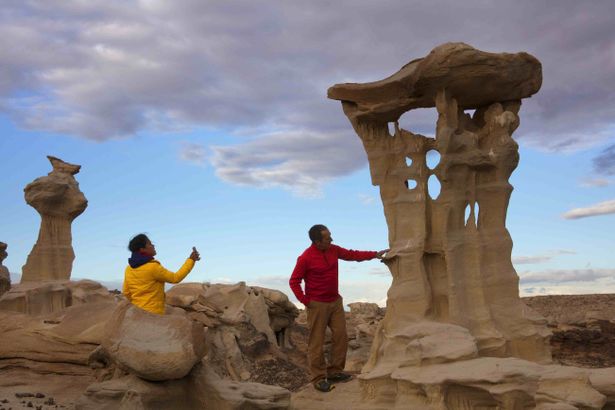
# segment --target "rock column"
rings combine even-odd
[[[518,126],[521,100],[537,92],[541,83],[541,65],[535,58],[525,53],[497,54],[482,52],[462,43],[448,43],[433,50],[427,57],[412,61],[387,79],[365,84],[339,84],[329,88],[329,98],[341,100],[344,111],[363,143],[368,158],[373,185],[379,186],[389,233],[390,250],[386,262],[393,277],[388,294],[386,315],[375,336],[370,358],[363,371],[375,377],[386,376],[401,367],[444,362],[482,356],[515,357],[546,363],[550,362],[549,333],[536,316],[531,315],[520,300],[518,293],[518,277],[511,262],[512,240],[505,226],[508,203],[513,188],[507,180],[518,164],[518,147],[511,135]],[[438,113],[435,139],[400,129],[398,119],[406,110],[435,107]],[[441,161],[432,169],[426,164],[430,150],[438,153]],[[440,192],[430,192],[430,186],[440,185]]]
[[[47,156],[54,169],[46,176],[38,178],[25,187],[25,201],[37,210],[41,216],[41,224],[37,241],[27,259],[26,263],[22,269],[22,282],[49,280],[69,280],[75,255],[72,246],[71,224],[73,220],[87,208],[87,200],[79,188],[79,184],[73,176],[80,171],[80,165],[70,164],[51,156]]]

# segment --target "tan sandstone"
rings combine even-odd
[[[26,202],[37,210],[41,217],[41,223],[38,238],[22,270],[22,282],[46,280],[69,280],[75,255],[72,246],[71,222],[87,208],[87,201],[74,177],[80,170],[80,166],[67,163],[55,157],[47,156],[54,169],[46,176],[37,178],[24,189]]]
[[[8,269],[2,264],[4,260],[9,255],[6,251],[7,247],[7,243],[0,242],[0,296],[1,296],[10,289],[11,285],[10,273]]]
[[[203,326],[197,322],[190,320],[185,314],[161,315],[151,313],[138,308],[128,302],[122,302],[116,309],[107,323],[105,330],[106,334],[101,345],[107,355],[121,368],[143,379],[151,381],[160,381],[184,378],[203,357],[205,353],[205,337]]]
[[[363,408],[473,409],[479,406],[507,409],[530,408],[551,409],[604,408],[612,392],[603,381],[592,384],[589,370],[550,365],[549,331],[545,320],[522,303],[518,294],[518,277],[511,263],[512,238],[506,228],[506,214],[512,188],[508,180],[519,161],[518,146],[511,136],[518,126],[521,100],[539,91],[542,80],[540,61],[528,54],[487,53],[462,43],[448,43],[435,48],[428,56],[411,61],[398,72],[383,80],[365,84],[339,84],[329,88],[328,97],[341,100],[344,112],[363,143],[369,161],[372,183],[379,187],[389,232],[390,251],[385,261],[392,275],[392,284],[388,292],[386,313],[375,334],[370,356],[359,378]],[[399,128],[398,119],[405,111],[420,107],[435,107],[438,114],[435,139]],[[433,151],[440,155],[440,162],[431,169],[426,159]],[[430,191],[430,178],[441,186],[439,194]],[[294,400],[296,407],[301,409],[302,402]]]

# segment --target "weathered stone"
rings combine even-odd
[[[474,409],[478,406],[493,408],[603,408],[607,398],[590,382],[589,373],[582,369],[540,365],[551,362],[546,320],[523,304],[518,296],[518,278],[511,262],[512,240],[506,228],[506,212],[512,189],[508,180],[518,163],[518,146],[511,136],[519,124],[520,100],[537,92],[541,83],[540,62],[526,54],[495,54],[478,51],[464,44],[456,43],[437,47],[427,57],[413,61],[388,79],[368,84],[341,84],[329,88],[329,97],[341,100],[344,111],[362,141],[367,153],[373,185],[379,186],[389,233],[390,250],[384,260],[393,275],[388,295],[386,314],[376,330],[370,356],[360,377],[366,408]],[[400,129],[396,120],[411,108],[435,106],[438,113],[435,139]],[[429,153],[440,154],[439,164],[427,166]],[[431,192],[431,180],[440,184],[440,192]],[[469,108],[477,110],[471,116],[463,111]],[[395,120],[394,133],[387,125]]]
[[[0,296],[1,296],[10,289],[11,285],[11,281],[9,269],[2,265],[3,260],[9,255],[6,251],[7,247],[7,243],[0,242]]]
[[[87,280],[81,280],[79,281],[58,281],[26,282],[15,285],[7,292],[0,297],[0,310],[6,310],[36,315],[46,314],[60,311],[70,306],[87,303],[111,302],[114,298],[105,287],[95,281]]]
[[[276,339],[273,330],[270,325],[267,303],[263,294],[247,285],[243,282],[231,285],[221,284],[212,285],[208,284],[189,283],[176,285],[167,292],[166,302],[171,305],[184,308],[188,310],[203,310],[207,307],[219,313],[218,317],[220,321],[233,325],[241,323],[250,323],[260,332],[266,334],[270,342],[275,343]]]
[[[71,222],[87,208],[87,200],[79,188],[79,184],[73,176],[79,172],[80,166],[67,163],[55,157],[47,156],[54,169],[46,176],[38,178],[24,188],[26,202],[37,210],[41,216],[41,224],[37,241],[28,257],[26,264],[22,268],[22,282],[46,280],[66,280],[70,279],[74,254],[72,243]]]
[[[244,409],[263,410],[281,410],[290,408],[290,392],[284,388],[256,383],[241,383],[222,379],[205,366],[198,366],[191,376],[192,382],[190,390],[193,394],[193,399],[198,408],[225,410],[240,410]]]
[[[133,375],[128,376],[92,384],[88,387],[75,404],[75,410],[135,410],[158,409],[186,409],[197,408],[191,400],[191,396],[194,392],[189,392],[187,380],[176,380],[162,381],[154,383],[143,380]]]
[[[529,97],[539,91],[542,81],[541,63],[534,57],[526,53],[509,54],[505,53],[490,53],[477,50],[464,43],[447,43],[433,49],[428,56],[411,61],[395,74],[383,80],[362,84],[338,84],[328,89],[328,98],[343,101],[345,114],[353,121],[395,122],[406,111],[417,108],[435,107],[437,94],[445,88],[454,97],[459,109],[475,109],[499,102],[517,100]]]
[[[331,410],[339,408],[350,408],[358,410],[383,410],[396,408],[430,410],[453,409],[457,410],[490,409],[540,409],[544,410],[565,409],[605,409],[613,403],[606,398],[609,392],[607,377],[613,377],[612,373],[603,372],[594,380],[594,372],[600,372],[607,369],[586,369],[558,366],[545,366],[515,358],[478,358],[451,363],[400,368],[392,376],[394,386],[384,377],[376,374],[362,375],[357,379],[338,387],[327,395],[326,400],[310,386],[293,395],[292,408],[318,408],[324,410]]]
[[[182,378],[188,374],[195,364],[201,360],[205,353],[205,336],[202,324],[196,322],[183,315],[158,315],[140,309],[124,301],[116,309],[106,327],[106,336],[102,342],[102,346],[110,357],[119,367],[144,379],[152,381],[158,381]]]

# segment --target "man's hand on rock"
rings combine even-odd
[[[385,250],[378,251],[376,255],[376,258],[381,259],[383,259],[386,253],[390,251],[390,249],[383,249]]]
[[[196,262],[200,260],[200,255],[196,248],[194,247],[192,247],[192,252],[189,257],[191,259]]]

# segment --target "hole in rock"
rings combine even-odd
[[[479,210],[480,212],[479,203],[477,202],[475,202],[475,219],[477,227],[478,227],[479,219]]]
[[[429,150],[426,154],[426,159],[427,167],[431,169],[433,169],[437,166],[440,161],[440,154],[438,151],[434,150]]]
[[[407,156],[406,157],[406,164],[409,168],[411,166],[413,162],[412,158],[411,158]]]
[[[435,129],[438,116],[436,108],[418,108],[406,112],[398,119],[399,127],[413,133],[418,133],[435,139]]]
[[[467,204],[465,208],[464,217],[464,225],[467,225],[468,223],[471,212],[471,209],[469,204]]]
[[[428,179],[428,190],[429,196],[433,199],[437,199],[440,193],[441,187],[440,181],[438,179],[435,175],[430,175]]]
[[[412,179],[409,179],[404,182],[405,186],[409,189],[413,189],[416,188],[417,184],[416,180]]]
[[[396,132],[395,127],[395,123],[393,122],[389,122],[388,125],[388,131],[391,136],[394,136]]]

